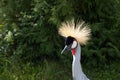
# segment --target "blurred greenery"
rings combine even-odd
[[[120,61],[119,63],[120,57],[120,20],[120,0],[65,0],[0,0],[0,79],[5,80],[40,80],[38,79],[45,80],[55,80],[59,78],[62,80],[72,80],[71,75],[71,66],[72,58],[71,54],[59,55],[64,45],[64,39],[58,33],[58,28],[61,22],[68,20],[75,17],[75,20],[83,20],[90,25],[90,27],[92,30],[92,38],[87,46],[82,46],[82,59],[81,61],[83,65],[83,69],[91,80],[119,80],[120,76]]]

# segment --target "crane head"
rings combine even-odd
[[[75,22],[73,18],[72,20],[64,22],[60,25],[59,30],[59,34],[67,39],[65,41],[65,46],[61,53],[65,52],[67,50],[71,50],[71,48],[74,53],[75,51],[75,49],[78,43],[81,45],[86,45],[88,41],[90,38],[91,34],[91,30],[88,26],[87,23],[86,25],[84,21],[81,21]]]
[[[65,51],[69,50],[68,51],[72,49],[76,48],[78,43],[77,43],[76,39],[70,36],[68,36],[65,41],[65,46],[61,53],[62,55]]]

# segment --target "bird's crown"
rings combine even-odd
[[[66,37],[66,38],[70,36],[76,39],[81,45],[85,45],[90,38],[91,33],[91,29],[89,28],[87,24],[86,25],[84,21],[80,21],[77,23],[76,24],[73,18],[72,20],[64,22],[63,22],[59,28],[59,34],[64,37]]]

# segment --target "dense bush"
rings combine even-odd
[[[75,1],[69,0],[19,0],[21,1],[15,0],[0,0],[0,12],[1,16],[0,21],[0,54],[6,54],[9,56],[16,56],[21,59],[31,61],[35,61],[44,58],[51,58],[57,59],[61,57],[59,56],[63,43],[64,40],[58,34],[57,29],[62,21],[64,21],[70,19],[74,17],[77,20],[82,19],[87,22],[90,26],[92,30],[92,38],[88,45],[87,46],[82,48],[83,52],[82,55],[86,60],[89,59],[94,60],[90,62],[92,63],[98,61],[104,62],[107,61],[107,62],[113,59],[117,59],[116,60],[120,58],[120,45],[119,47],[120,41],[119,36],[120,32],[120,5],[119,0],[79,0],[73,0]]]

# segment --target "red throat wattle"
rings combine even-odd
[[[75,49],[74,48],[71,50],[73,56],[74,54],[75,56]]]

